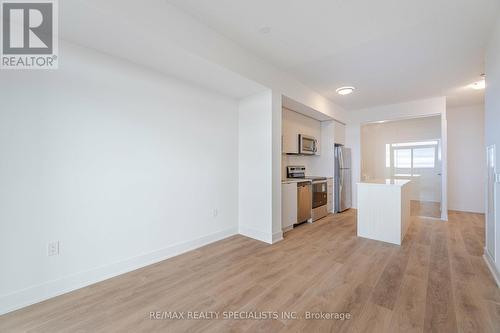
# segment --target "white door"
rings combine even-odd
[[[486,249],[491,257],[495,262],[495,193],[495,171],[496,157],[495,144],[487,147],[487,194],[486,221]]]

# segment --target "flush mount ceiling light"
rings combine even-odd
[[[480,90],[485,89],[486,84],[484,79],[473,83],[469,85],[469,87],[476,90]]]
[[[337,89],[336,88],[336,92],[340,95],[347,95],[352,93],[353,91],[354,93],[355,88],[351,86],[344,86],[346,87],[341,87]]]
[[[469,87],[476,90],[480,90],[485,89],[486,85],[485,81],[485,77],[486,75],[484,73],[480,75],[481,78],[483,78],[479,81],[473,83],[469,85]]]

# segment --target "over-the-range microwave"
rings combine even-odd
[[[304,155],[312,155],[316,154],[317,150],[317,141],[314,137],[301,134],[298,135],[299,145],[299,149],[298,153]]]

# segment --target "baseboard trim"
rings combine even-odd
[[[483,258],[487,265],[498,287],[500,288],[500,274],[497,270],[495,264],[493,260],[486,249],[485,247],[484,251]]]
[[[64,294],[119,275],[153,264],[222,239],[238,234],[237,228],[230,228],[225,230],[220,231],[185,242],[175,244],[159,250],[126,259],[122,261],[83,272],[78,273],[31,287],[9,294],[0,296],[0,315]]]
[[[247,227],[243,226],[239,226],[239,234],[257,240],[270,244],[274,243],[273,242],[273,236],[271,233],[267,233],[262,231]]]
[[[449,220],[445,220],[441,217],[437,218],[438,217],[421,216],[413,215],[410,217],[415,217],[428,220],[442,221],[445,222]]]
[[[278,242],[283,240],[283,233],[282,231],[278,231],[280,232],[273,233],[272,238],[272,243],[274,244]]]
[[[477,214],[485,215],[485,212],[483,211],[468,210],[464,209],[450,208],[449,207],[448,212],[461,212]]]

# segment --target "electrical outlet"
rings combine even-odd
[[[213,211],[213,216],[215,219],[218,215],[218,210],[216,207]]]
[[[59,255],[59,241],[55,241],[48,244],[48,256],[52,256]]]
[[[500,173],[496,173],[495,176],[496,174],[496,182],[499,183],[500,183]]]

